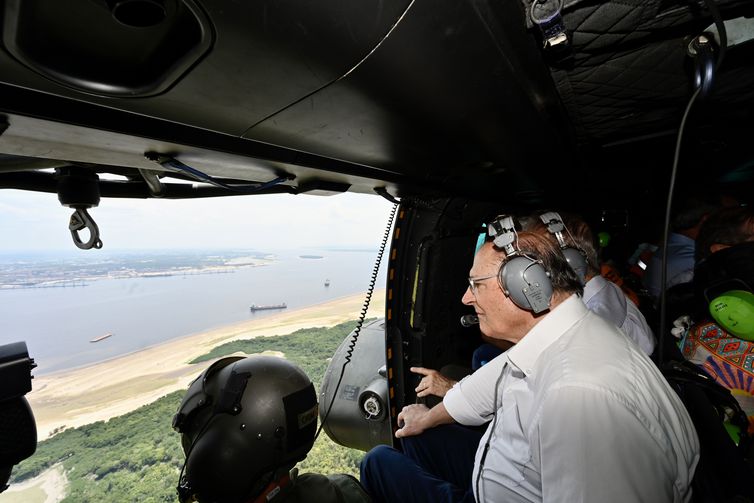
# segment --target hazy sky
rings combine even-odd
[[[280,195],[242,196],[188,200],[146,200],[102,199],[98,207],[88,210],[100,229],[103,251],[115,251],[128,249],[203,248],[248,248],[260,250],[336,246],[377,248],[381,241],[392,204],[377,195],[342,194],[333,196]],[[0,189],[0,251],[43,250],[77,250],[72,241],[68,226],[69,217],[73,210],[60,204],[55,194]],[[97,253],[96,249],[80,253]]]

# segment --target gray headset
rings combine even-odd
[[[488,233],[493,239],[494,245],[505,250],[507,257],[501,265],[498,275],[498,280],[503,291],[518,307],[538,313],[549,309],[553,293],[553,289],[549,274],[545,269],[541,260],[532,257],[521,251],[518,247],[517,234],[512,216],[500,216],[488,225]]]
[[[564,231],[570,236],[571,242],[575,243],[573,237],[563,222],[561,216],[556,212],[547,212],[540,215],[540,220],[546,225],[548,229],[556,238],[559,244],[562,253],[566,259],[569,265],[575,272],[582,286],[586,284],[586,277],[588,269],[588,263],[585,251],[580,248],[571,246],[567,242],[564,235]]]

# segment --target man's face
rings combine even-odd
[[[474,307],[479,319],[480,329],[483,334],[491,338],[517,342],[525,335],[533,324],[534,319],[530,312],[522,309],[515,305],[504,293],[497,279],[497,275],[503,254],[495,251],[491,243],[485,243],[475,256],[473,265],[469,273],[470,278],[476,278],[493,277],[475,282],[475,288],[473,292],[470,286],[462,296],[462,303]]]

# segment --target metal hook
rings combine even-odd
[[[103,244],[99,237],[99,230],[97,225],[87,212],[86,208],[76,208],[75,212],[71,215],[69,223],[69,228],[75,245],[81,249],[90,249],[92,248],[101,249]],[[82,241],[78,233],[85,228],[89,230],[90,236],[87,242]]]

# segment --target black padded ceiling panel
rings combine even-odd
[[[565,24],[572,38],[573,48],[572,58],[565,64],[551,69],[555,82],[572,119],[580,141],[606,142],[676,128],[693,88],[692,84],[693,62],[687,54],[687,47],[691,36],[699,34],[712,23],[712,17],[704,1],[658,0],[577,1],[567,3],[562,11]],[[724,102],[736,99],[754,74],[751,64],[743,63],[744,71],[729,64],[724,67],[714,99]],[[716,4],[726,19],[754,13],[754,3],[742,0],[716,0]],[[751,47],[741,46],[730,51],[751,53]],[[735,78],[724,74],[729,70],[738,74]]]

